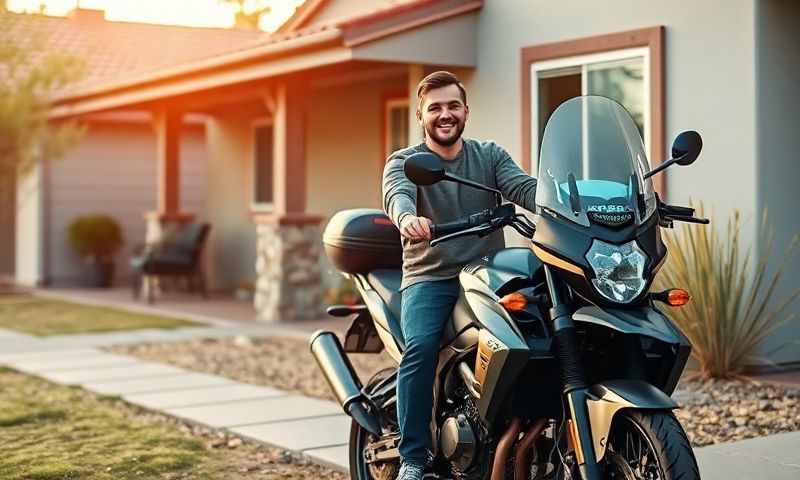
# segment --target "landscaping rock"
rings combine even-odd
[[[251,345],[231,339],[200,340],[181,343],[131,345],[114,347],[112,351],[128,354],[149,360],[165,362],[191,370],[216,374],[247,383],[269,386],[314,397],[334,400],[329,387],[310,354],[307,342],[288,338],[253,339]],[[675,412],[695,447],[762,436],[783,432],[800,430],[800,389],[749,381],[682,381],[673,398],[683,407]],[[349,355],[362,383],[378,371],[395,365],[385,352],[377,355]]]

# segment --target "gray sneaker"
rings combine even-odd
[[[396,480],[422,480],[424,475],[424,466],[412,463],[402,462],[399,473]]]

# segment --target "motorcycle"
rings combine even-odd
[[[447,223],[433,225],[430,247],[464,236],[482,236],[508,226],[530,240],[530,248],[512,247],[490,253],[464,267],[459,276],[462,289],[442,338],[436,374],[431,432],[434,445],[432,472],[436,478],[533,480],[577,478],[643,480],[699,479],[698,467],[688,438],[672,411],[679,407],[671,397],[691,351],[689,341],[658,307],[657,302],[679,307],[689,301],[689,293],[677,288],[654,293],[650,286],[668,254],[659,232],[677,221],[707,224],[708,220],[694,217],[694,209],[662,203],[653,188],[651,177],[671,165],[694,163],[703,145],[699,134],[690,130],[677,136],[672,147],[672,158],[650,171],[639,131],[629,113],[619,103],[601,96],[582,96],[565,101],[553,112],[542,137],[535,213],[532,221],[502,199],[499,190],[447,173],[437,155],[419,152],[406,160],[404,172],[420,188],[441,181],[453,181],[493,193],[496,207]],[[399,324],[402,253],[398,231],[381,210],[357,209],[338,212],[325,228],[323,243],[332,263],[354,281],[364,304],[329,307],[329,315],[354,317],[342,344],[334,333],[322,330],[311,336],[310,348],[339,403],[353,419],[349,444],[351,477],[355,480],[394,480],[399,468],[399,430],[396,415],[396,367],[380,371],[363,385],[348,360],[347,353],[378,353],[384,350],[399,364],[404,346]]]

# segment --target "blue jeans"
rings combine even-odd
[[[403,353],[397,376],[397,412],[401,435],[399,450],[401,457],[408,462],[422,464],[428,461],[428,451],[432,449],[431,423],[433,402],[433,386],[442,334],[459,295],[460,285],[457,278],[437,281],[425,281],[411,285],[402,291],[401,326],[406,348]]]

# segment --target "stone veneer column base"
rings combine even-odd
[[[321,219],[308,217],[302,221],[284,222],[278,219],[257,220],[257,253],[256,268],[257,280],[254,304],[259,322],[273,322],[323,318],[324,313],[322,280],[320,264],[321,248],[320,236],[321,230],[319,223]]]

